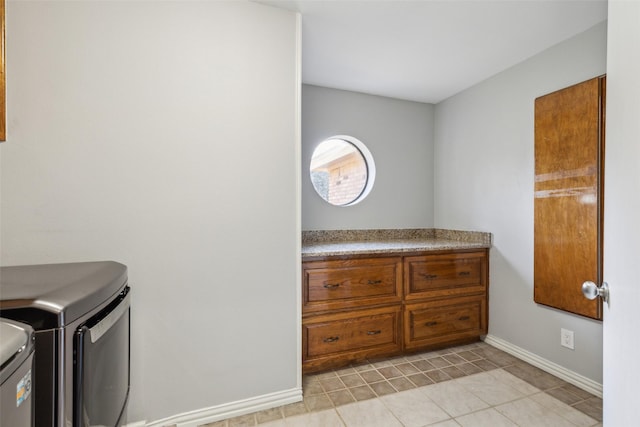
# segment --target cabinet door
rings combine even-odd
[[[602,305],[599,298],[590,302],[581,294],[581,286],[584,281],[602,282],[602,218],[604,131],[604,101],[605,79],[599,77],[541,97],[535,100],[535,183],[534,206],[534,300],[538,303],[597,319],[602,319]]]
[[[404,332],[405,348],[411,349],[448,343],[474,338],[487,333],[487,319],[486,298],[482,296],[475,296],[471,297],[456,298],[405,305]]]
[[[486,293],[488,277],[487,256],[485,250],[476,252],[460,252],[444,254],[429,254],[404,258],[405,292],[405,301],[429,298],[436,298]]]
[[[395,306],[372,309],[355,310],[330,314],[313,316],[303,320],[303,367],[305,372],[310,372],[315,370],[338,366],[369,357],[395,354],[401,351],[402,347],[401,320],[401,306]]]
[[[347,308],[357,308],[365,305],[399,303],[402,297],[401,287],[402,279],[402,260],[398,257],[383,258],[351,259],[342,260],[303,262],[303,313],[307,313]]]

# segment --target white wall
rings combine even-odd
[[[307,230],[409,228],[432,228],[433,222],[433,105],[308,85],[303,85],[302,104],[302,229]],[[362,141],[371,151],[377,169],[374,187],[368,197],[357,205],[346,207],[336,207],[327,203],[316,194],[309,177],[309,166],[313,151],[318,144],[328,137],[347,134]]]
[[[605,228],[604,279],[610,286],[610,304],[605,305],[603,330],[604,340],[604,397],[603,420],[605,426],[630,426],[638,423],[638,396],[640,392],[640,343],[636,337],[640,326],[640,320],[637,315],[640,293],[637,271],[639,256],[640,225],[638,221],[640,214],[640,172],[638,161],[640,157],[640,58],[637,51],[640,44],[640,2],[632,1],[610,0],[608,4],[607,89],[607,121],[605,165]]]
[[[593,28],[436,105],[435,116],[435,227],[490,231],[494,237],[494,245],[491,251],[489,333],[602,384],[602,323],[535,304],[533,300],[533,199],[534,165],[534,98],[605,73],[606,69],[606,22]],[[575,331],[575,352],[560,346],[560,327]]]
[[[132,389],[128,421],[151,420],[299,387],[298,311],[299,279],[299,182],[297,18],[290,12],[246,2],[125,2],[9,1],[7,9],[7,61],[8,137],[1,149],[1,260],[3,265],[112,259],[127,264],[132,288]]]

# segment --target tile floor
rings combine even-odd
[[[314,375],[306,375],[303,380],[303,401],[288,405],[209,424],[201,427],[232,427],[249,426],[272,427],[421,427],[425,426],[442,427],[466,426],[479,427],[519,426],[523,427],[602,426],[602,400],[568,383],[487,344],[481,342],[473,344],[372,362]]]

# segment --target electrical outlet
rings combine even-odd
[[[561,345],[567,348],[574,350],[574,332],[572,331],[561,328]]]

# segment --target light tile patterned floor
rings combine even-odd
[[[425,426],[444,427],[454,426],[487,427],[511,426],[530,427],[540,426],[549,427],[602,426],[602,400],[566,382],[484,343],[478,343],[390,359],[378,360],[347,368],[304,377],[302,402],[212,423],[201,427],[231,427],[250,426],[271,427],[378,427],[421,427]]]

